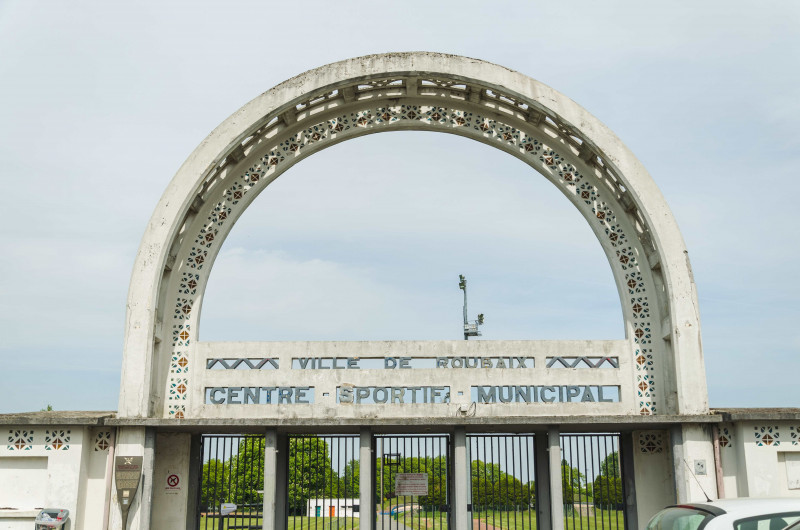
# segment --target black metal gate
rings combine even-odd
[[[609,530],[624,530],[626,509],[625,502],[626,497],[623,487],[620,446],[620,434],[561,434],[560,439],[561,454],[562,494],[564,505],[564,525],[566,529]]]
[[[264,482],[264,449],[265,439],[263,435],[202,435],[201,440],[202,469],[200,475],[200,486],[197,492],[197,517],[195,527],[202,530],[262,529],[263,492]],[[236,509],[228,514],[225,505],[236,504]]]
[[[467,446],[471,485],[469,489],[468,509],[471,513],[472,527],[478,529],[495,528],[532,530],[536,528],[535,439],[533,434],[472,434],[467,436]]]
[[[354,435],[291,435],[288,440],[287,499],[286,512],[288,530],[308,530],[349,529],[358,528],[360,508],[359,503],[359,481],[360,473],[359,450],[359,437]]]
[[[450,436],[445,434],[431,435],[388,435],[376,436],[375,442],[376,526],[376,530],[420,529],[447,530],[450,522],[451,470]]]

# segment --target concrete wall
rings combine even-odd
[[[633,432],[633,446],[638,523],[640,528],[644,528],[648,520],[658,511],[676,501],[672,453],[669,432],[658,430]]]
[[[743,421],[721,425],[719,438],[725,497],[745,496],[750,497],[800,497],[800,421],[776,421]]]
[[[187,514],[188,495],[197,493],[197,486],[189,485],[189,468],[191,435],[182,433],[162,433],[156,435],[156,460],[154,468],[151,528],[158,529],[164,528],[175,529],[185,528],[187,519],[195,514]]]
[[[105,502],[107,464],[109,447],[101,441],[110,439],[111,428],[93,429],[85,426],[63,425],[2,425],[3,443],[0,447],[0,530],[33,529],[33,521],[40,508],[67,508],[70,513],[70,529],[102,529]]]

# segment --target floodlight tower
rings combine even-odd
[[[459,275],[459,288],[464,292],[463,315],[463,323],[464,339],[468,340],[470,336],[481,336],[478,326],[484,324],[484,314],[479,314],[477,320],[470,322],[467,315],[467,281],[464,275]]]

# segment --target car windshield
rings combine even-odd
[[[782,530],[791,525],[795,529],[797,526],[792,524],[800,522],[800,512],[772,514],[746,518],[734,522],[734,530]]]
[[[689,507],[671,507],[663,510],[654,516],[647,525],[647,530],[700,530],[714,515],[710,513],[697,509]]]

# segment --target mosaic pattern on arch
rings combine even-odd
[[[68,450],[71,437],[71,431],[66,429],[45,430],[45,450]]]
[[[9,430],[7,449],[10,451],[32,450],[33,446],[35,430],[18,430]]]
[[[771,446],[775,447],[780,446],[780,434],[778,426],[754,426],[754,434],[757,446]]]
[[[505,149],[518,149],[520,153],[537,161],[554,182],[574,195],[580,208],[586,209],[608,239],[608,244],[615,249],[617,260],[616,267],[623,271],[628,291],[626,312],[632,323],[633,340],[637,348],[634,354],[638,410],[643,416],[657,413],[655,363],[653,346],[650,302],[642,273],[643,261],[618,219],[616,214],[602,196],[607,190],[600,188],[593,177],[584,176],[555,149],[523,131],[484,114],[430,105],[401,105],[375,107],[340,115],[306,127],[283,139],[251,165],[240,172],[238,177],[230,176],[225,179],[228,183],[220,198],[207,213],[205,221],[195,236],[185,260],[174,301],[173,328],[173,344],[168,382],[169,417],[184,417],[185,409],[175,404],[175,400],[185,400],[189,382],[182,376],[188,372],[190,361],[187,350],[191,336],[192,311],[199,282],[206,280],[201,273],[220,231],[246,194],[256,186],[263,186],[283,163],[301,156],[312,145],[334,139],[340,134],[360,128],[397,124],[446,128],[471,128],[486,139],[504,144]]]
[[[662,432],[658,431],[644,431],[639,433],[638,440],[640,452],[646,454],[658,454],[664,452],[664,437]]]

